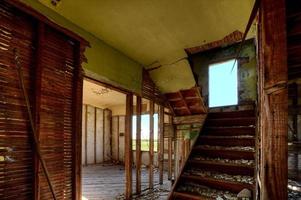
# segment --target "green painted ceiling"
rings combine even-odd
[[[254,1],[255,0],[126,0],[63,0],[55,7],[51,5],[50,0],[39,0],[40,2],[49,7],[76,24],[143,65],[147,68],[153,66],[161,65],[164,66],[151,72],[151,76],[163,92],[172,92],[180,89],[192,87],[195,83],[188,62],[184,60],[174,64],[176,60],[186,57],[185,48],[199,45],[221,39],[233,31],[238,30],[243,32],[248,20]]]

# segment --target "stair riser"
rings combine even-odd
[[[205,126],[203,133],[204,132],[205,135],[213,135],[230,136],[248,135],[255,135],[255,128],[249,127],[232,128],[232,127],[219,128],[215,127],[210,127],[206,128]]]
[[[207,118],[210,119],[231,118],[235,118],[250,117],[254,117],[255,115],[255,114],[254,110],[248,110],[250,111],[245,111],[229,112],[221,112],[213,113],[209,113]]]
[[[216,172],[229,174],[234,175],[240,175],[253,176],[254,174],[254,168],[250,166],[233,166],[220,164],[218,163],[214,164],[202,163],[191,161],[189,161],[189,165],[188,165],[187,169],[198,169],[206,171],[212,171]]]
[[[216,127],[221,127],[238,126],[249,126],[253,125],[254,126],[256,122],[255,119],[256,118],[242,118],[238,119],[235,118],[231,119],[215,119],[207,120],[205,124],[205,126]]]
[[[198,144],[210,145],[215,146],[255,146],[255,139],[251,138],[239,138],[231,139],[225,138],[221,139],[211,138],[200,138],[198,142]]]
[[[239,159],[254,160],[254,153],[252,152],[238,151],[226,150],[228,151],[220,150],[193,150],[194,154],[196,155],[200,155],[205,157],[214,158],[234,159]]]

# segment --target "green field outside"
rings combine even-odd
[[[149,151],[149,140],[141,140],[141,150],[144,151]],[[154,140],[154,150],[156,153],[158,144],[157,140]],[[133,149],[134,150],[136,150],[136,140],[134,140],[132,141]]]

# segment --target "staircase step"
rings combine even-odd
[[[173,194],[173,198],[171,199],[178,200],[213,200],[214,198],[205,197],[199,196],[200,195],[184,192],[174,192]]]
[[[256,121],[255,117],[245,117],[243,118],[229,118],[211,119],[207,119],[205,125],[205,126],[216,127],[221,127],[242,126],[246,126],[255,125]]]
[[[219,149],[215,149],[204,147],[204,145],[202,146],[195,146],[193,149],[193,153],[198,154],[196,155],[201,155],[205,157],[218,158],[237,159],[241,159],[254,160],[254,153],[256,152],[249,150],[230,149],[223,148]]]
[[[206,186],[220,190],[226,190],[234,193],[238,193],[242,190],[246,188],[252,190],[253,192],[254,188],[254,185],[244,183],[229,181],[223,180],[219,180],[214,178],[204,177],[192,175],[181,175],[182,180],[185,181],[191,181],[200,184],[205,184]]]
[[[214,200],[220,197],[227,199],[236,199],[237,194],[233,193],[229,191],[221,190],[214,189],[207,186],[198,184],[193,182],[188,182],[186,181],[181,184],[176,192],[181,193],[189,194],[200,197],[210,199],[214,199]]]
[[[189,165],[189,168],[198,168],[202,170],[207,170],[234,175],[242,175],[253,176],[254,174],[254,166],[243,165],[239,164],[229,163],[221,163],[210,161],[204,161],[192,160],[188,160]]]
[[[206,136],[201,135],[198,140],[198,145],[203,144],[209,145],[224,146],[255,146],[255,138],[252,136]]]
[[[212,112],[208,113],[208,117],[206,118],[210,119],[225,118],[235,118],[250,117],[254,117],[255,115],[255,111],[253,110],[246,110],[244,111],[238,111],[222,112]]]
[[[243,127],[204,127],[203,132],[204,134],[209,135],[220,135],[229,136],[246,135],[255,135],[255,126],[247,126]]]

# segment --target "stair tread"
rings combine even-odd
[[[211,188],[215,188],[221,190],[229,190],[232,192],[239,192],[243,189],[246,188],[252,190],[254,190],[255,184],[250,184],[237,182],[225,180],[217,179],[209,177],[203,177],[199,176],[187,175],[182,174],[181,177],[181,178],[192,181],[195,181],[199,183],[207,186]]]
[[[191,163],[202,164],[217,165],[222,167],[223,166],[239,167],[251,169],[254,169],[254,165],[240,164],[232,163],[228,163],[213,161],[199,160],[191,159],[187,161]]]
[[[225,136],[221,135],[200,135],[199,138],[204,139],[255,139],[255,136],[251,135],[233,135],[235,136],[231,135],[230,136],[228,135]]]
[[[202,145],[198,145],[194,147],[193,148],[193,149],[200,150],[215,150],[219,151],[221,150],[226,151],[243,152],[250,152],[255,153],[255,150],[253,146],[230,146],[232,147],[218,146]]]
[[[225,190],[221,190],[212,188],[205,185],[195,183],[191,182],[185,182],[180,186],[176,192],[181,193],[191,194],[194,195],[201,197],[212,199],[216,199],[219,195],[219,197],[224,197],[222,196],[227,195],[231,197],[236,197],[237,195],[238,194]]]
[[[212,200],[216,198],[211,198],[198,195],[199,194],[184,192],[178,192],[176,191],[173,193],[173,197],[176,198],[184,199],[197,200]]]
[[[207,170],[201,169],[189,169],[191,170],[186,170],[183,174],[183,175],[199,177],[205,178],[216,179],[214,180],[224,181],[241,184],[247,184],[254,185],[254,178],[253,176],[243,175],[239,175],[241,174],[234,175],[226,173],[221,173],[214,170],[212,171],[211,169]]]

